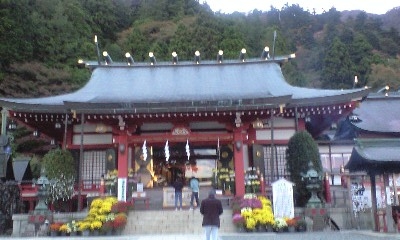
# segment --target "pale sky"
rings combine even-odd
[[[293,4],[297,4],[305,10],[312,12],[314,7],[317,13],[321,13],[324,10],[328,11],[331,7],[335,7],[337,11],[352,10],[363,10],[368,13],[383,14],[395,7],[400,7],[400,0],[199,0],[200,3],[205,2],[209,5],[214,12],[220,11],[223,13],[231,13],[237,11],[247,13],[255,9],[265,11],[269,11],[271,5],[280,10],[287,2],[290,6]]]

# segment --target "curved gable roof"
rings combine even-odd
[[[270,60],[272,61],[251,61],[243,63],[205,64],[190,64],[143,66],[104,65],[98,66],[93,70],[90,80],[83,88],[73,93],[50,97],[23,99],[0,99],[1,105],[16,109],[50,109],[87,108],[130,108],[139,106],[150,108],[165,104],[173,106],[181,105],[184,107],[206,105],[210,107],[217,107],[221,105],[237,105],[262,106],[282,104],[297,106],[308,105],[341,103],[359,99],[367,95],[367,91],[363,89],[344,90],[327,90],[293,87],[286,82],[281,71],[280,61]]]
[[[345,167],[352,172],[357,171],[365,171],[376,174],[387,173],[400,173],[400,140],[396,139],[364,139],[362,140],[357,140],[349,161]]]
[[[370,94],[363,102],[360,107],[355,109],[353,112],[357,116],[360,121],[353,122],[352,124],[358,128],[362,130],[371,132],[392,133],[400,133],[400,93],[391,92],[387,97],[383,94]]]

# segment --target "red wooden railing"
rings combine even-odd
[[[37,200],[38,186],[30,182],[27,182],[19,184],[20,194],[21,200],[24,202],[28,202],[29,206],[29,210],[27,211],[33,211],[35,207]]]
[[[75,184],[74,189],[74,193],[71,201],[80,201],[81,209],[78,209],[78,211],[82,211],[84,201],[85,201],[88,195],[102,195],[104,192],[104,186],[102,190],[100,178],[97,180],[84,180],[79,184]],[[33,211],[37,203],[38,185],[36,185],[31,182],[23,182],[19,184],[20,194],[21,200],[26,203],[27,202],[29,207],[28,212]],[[79,185],[81,191],[79,195]],[[51,210],[53,206],[49,206]]]

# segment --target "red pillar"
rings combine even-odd
[[[236,196],[243,196],[245,193],[244,176],[244,172],[243,151],[243,140],[241,132],[241,128],[236,128],[234,131],[233,140],[234,138],[234,143],[233,150],[234,154],[235,174],[235,180]]]
[[[122,178],[123,182],[122,186],[118,186],[119,190],[118,191],[118,200],[126,201],[127,199],[126,195],[127,191],[126,192],[127,187],[128,167],[128,136],[126,135],[122,135],[118,137],[118,142],[117,140],[118,146],[118,179],[121,180]],[[117,183],[120,184],[120,181]]]
[[[325,173],[324,180],[325,193],[325,197],[326,203],[331,203],[331,195],[330,186],[329,177],[328,173]]]

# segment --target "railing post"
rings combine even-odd
[[[103,196],[105,192],[105,186],[104,179],[104,175],[102,175],[101,178],[100,182],[100,186],[99,190],[100,196]]]

